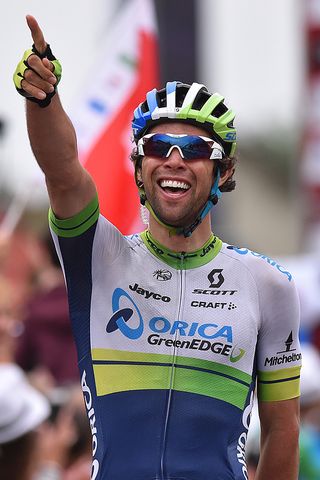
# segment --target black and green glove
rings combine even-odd
[[[62,73],[62,68],[60,63],[53,54],[48,43],[45,52],[41,53],[35,48],[34,44],[31,49],[25,51],[21,61],[18,64],[13,76],[13,80],[18,93],[25,97],[28,100],[36,103],[42,108],[46,107],[50,104],[52,97],[56,94],[57,86],[60,81]],[[51,61],[54,66],[53,74],[57,80],[53,92],[47,94],[46,98],[42,100],[36,98],[31,96],[22,88],[21,83],[24,78],[25,71],[28,69],[32,69],[28,63],[28,58],[33,54],[38,56],[40,59],[46,58]]]

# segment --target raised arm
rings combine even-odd
[[[88,173],[82,166],[78,159],[76,135],[72,123],[63,109],[57,93],[52,98],[50,104],[42,109],[37,103],[27,100],[26,109],[28,133],[32,149],[39,165],[45,175],[51,206],[56,215],[61,218],[68,218],[81,211],[92,199],[96,193],[94,182]],[[57,79],[54,73],[54,64],[47,58],[41,58],[34,53],[27,57],[28,68],[24,71],[21,86],[24,96],[42,100],[52,93]],[[47,45],[42,32],[35,18],[27,15],[27,23],[30,29],[35,48],[40,54],[46,53]]]

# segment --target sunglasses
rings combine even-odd
[[[174,148],[177,148],[182,158],[186,160],[205,159],[222,159],[224,155],[224,151],[221,145],[216,142],[212,139],[203,136],[189,135],[184,134],[180,135],[168,134],[154,133],[145,135],[139,140],[137,145],[138,149],[138,154],[144,156],[144,155],[159,158],[168,158]]]

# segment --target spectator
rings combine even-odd
[[[37,437],[37,427],[49,416],[50,410],[49,402],[29,384],[22,370],[14,364],[4,363],[0,365],[0,465],[1,479],[6,480],[30,480],[32,476],[37,463],[37,452],[38,448]],[[19,461],[17,461],[17,454],[19,454]]]
[[[17,363],[26,371],[31,374],[32,383],[37,386],[43,387],[46,393],[54,388],[68,385],[78,381],[78,373],[76,353],[70,325],[66,291],[62,271],[51,238],[48,234],[43,241],[47,259],[42,270],[38,275],[39,286],[27,304],[24,322],[24,330],[18,342],[16,356]]]

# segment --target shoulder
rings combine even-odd
[[[239,262],[251,272],[254,277],[261,281],[265,280],[269,281],[273,281],[276,283],[293,283],[293,276],[287,268],[276,260],[262,253],[258,253],[245,247],[239,247],[223,243],[221,253],[227,256],[237,262]]]
[[[234,246],[223,244],[222,253],[230,259],[237,265],[241,264],[247,271],[253,280],[256,290],[258,296],[261,313],[263,318],[271,316],[275,316],[275,310],[280,314],[284,314],[284,310],[290,310],[292,315],[298,317],[299,305],[299,298],[293,276],[288,269],[277,261],[264,254],[253,251],[247,248]],[[236,272],[236,265],[232,268]]]

